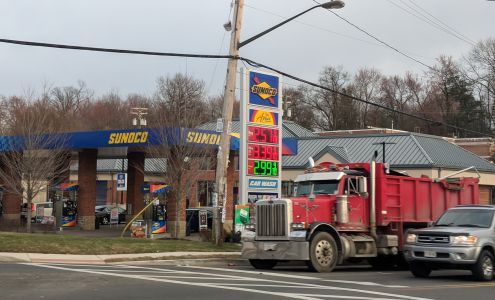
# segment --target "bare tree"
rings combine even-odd
[[[285,119],[293,121],[298,124],[306,128],[311,129],[315,128],[315,114],[312,109],[309,105],[305,103],[304,98],[307,93],[307,87],[301,86],[297,88],[288,88],[284,89],[284,102],[286,106],[286,110],[291,110],[291,116],[286,115]]]
[[[66,161],[60,158],[65,152],[65,139],[63,134],[57,134],[49,114],[44,111],[46,107],[43,101],[32,103],[27,103],[23,113],[16,116],[15,123],[15,127],[11,128],[11,136],[7,137],[8,142],[0,155],[1,168],[0,169],[0,176],[5,192],[18,196],[26,202],[28,207],[27,212],[27,231],[31,232],[31,211],[30,209],[32,201],[39,193],[46,189],[53,179],[58,177],[65,172],[68,167]]]
[[[93,92],[89,89],[83,81],[79,81],[77,87],[65,87],[45,88],[44,95],[48,100],[50,105],[57,113],[59,122],[64,124],[66,130],[77,130],[82,129],[77,127],[78,123],[74,121],[79,119],[79,114],[81,110],[93,97]]]
[[[464,73],[465,79],[472,84],[479,100],[483,103],[484,109],[489,118],[490,126],[495,127],[495,38],[491,38],[484,41],[478,42],[464,59],[466,66]]]
[[[194,182],[199,173],[191,171],[191,164],[210,153],[202,141],[207,141],[207,145],[216,139],[211,136],[201,135],[200,131],[192,129],[205,121],[204,83],[181,74],[177,74],[172,78],[159,78],[157,82],[157,92],[152,105],[152,125],[157,128],[154,133],[158,140],[158,146],[152,147],[148,151],[152,156],[166,159],[166,170],[163,175],[167,184],[171,185],[167,199],[175,204],[175,211],[169,211],[175,218],[173,236],[178,237],[184,229],[180,229],[181,215],[185,213],[182,209],[185,192],[186,181]],[[215,141],[210,146],[212,150],[216,145]]]
[[[374,69],[363,68],[359,70],[355,76],[352,84],[353,88],[352,90],[354,95],[358,98],[365,100],[372,103],[379,103],[380,93],[380,87],[382,76],[378,70]],[[365,128],[370,125],[376,123],[370,120],[370,110],[373,109],[376,111],[376,108],[370,107],[370,104],[360,102],[356,104],[359,111],[359,117],[358,126],[361,128]]]
[[[343,118],[348,119],[347,115],[343,113],[343,109],[347,110],[352,103],[346,98],[336,92],[344,92],[349,82],[349,73],[343,70],[342,66],[335,68],[337,67],[325,67],[319,78],[319,84],[333,90],[311,89],[306,96],[304,102],[312,108],[315,113],[315,125],[317,129],[324,130],[331,130],[342,129],[339,121]]]

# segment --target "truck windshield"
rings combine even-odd
[[[446,212],[439,218],[435,226],[447,226],[466,227],[470,227],[489,228],[491,225],[493,219],[494,211],[483,210],[477,209],[453,209]]]
[[[314,184],[314,188],[313,192],[316,196],[316,194],[336,194],[338,191],[339,180],[326,180],[322,181],[309,181],[299,182],[297,186],[296,196],[308,196],[311,192],[311,185]]]

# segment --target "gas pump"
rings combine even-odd
[[[147,184],[143,186],[143,193],[145,193],[145,198],[147,203],[153,200],[153,204],[151,207],[151,215],[145,212],[145,218],[149,218],[151,219],[149,223],[151,228],[150,233],[152,238],[158,237],[163,234],[167,233],[167,221],[166,206],[165,202],[164,195],[169,188],[169,186],[164,184]]]
[[[156,205],[153,205],[152,208],[153,209],[152,214],[152,220],[151,233],[154,234],[161,234],[166,233],[166,209],[165,204],[160,204]]]
[[[77,220],[77,198],[78,184],[74,183],[61,183],[55,187],[56,191],[55,207],[57,222],[57,226],[64,227],[75,227]]]

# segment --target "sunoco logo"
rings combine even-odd
[[[251,92],[258,95],[258,96],[264,100],[268,100],[272,105],[275,105],[275,101],[273,97],[278,94],[278,90],[275,88],[271,87],[268,83],[264,82],[261,82],[259,78],[255,76],[254,75],[253,80],[256,84],[251,87]]]

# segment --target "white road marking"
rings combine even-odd
[[[186,268],[208,269],[217,271],[240,272],[238,273],[256,274],[274,276],[281,277],[298,279],[313,280],[318,280],[339,283],[352,284],[370,286],[376,286],[392,288],[406,288],[409,286],[404,286],[396,285],[398,286],[390,285],[390,286],[372,282],[355,281],[339,280],[329,280],[316,277],[305,276],[288,274],[272,272],[257,271],[243,270],[229,269],[225,269],[210,267],[194,266],[190,266]]]
[[[242,281],[246,281],[246,279],[244,278],[232,278],[218,277],[214,277],[194,276],[186,276],[166,275],[151,275],[151,277],[160,278],[173,278],[192,279],[196,279],[215,280],[221,280]],[[249,279],[252,281],[264,281],[261,279]],[[231,285],[235,285],[237,284],[233,284]],[[245,285],[248,286],[250,285]]]
[[[239,285],[234,286],[224,285],[217,283],[186,282],[161,278],[155,278],[151,276],[124,274],[107,273],[99,271],[89,270],[73,269],[50,265],[43,264],[25,263],[25,265],[30,265],[49,268],[78,272],[119,277],[138,279],[186,285],[190,285],[222,289],[243,291],[248,292],[265,294],[300,299],[311,300],[320,298],[315,298],[309,294],[285,293],[260,290],[239,287]],[[428,300],[430,299],[403,295],[356,289],[320,285],[316,284],[303,283],[283,281],[274,280],[263,278],[264,281],[269,281],[275,283],[279,283],[282,285],[274,285],[274,287],[290,286],[293,288],[306,287],[310,287],[314,289],[319,289],[341,291],[360,293],[380,296],[391,297],[386,299],[400,299],[423,300]],[[231,277],[240,278],[251,280],[254,278],[247,277],[231,276],[227,275],[197,272],[186,272],[185,273],[199,274],[209,276],[213,275],[227,278]],[[219,271],[227,271],[234,272],[237,270],[202,267],[189,267],[187,268],[208,269]],[[320,278],[304,276],[289,275],[285,276],[279,276],[283,274],[273,273],[275,275],[281,277],[299,277],[310,278],[320,280]],[[139,266],[134,268],[148,270],[163,271],[168,269],[144,267]],[[375,298],[356,296],[345,296],[349,299],[384,299],[382,298]],[[242,273],[260,274],[260,272],[247,271],[243,270],[238,270]],[[335,299],[342,296],[333,295]],[[272,275],[272,273],[261,273],[267,275]],[[325,295],[326,298],[332,295]],[[203,279],[207,280],[208,276]]]
[[[395,300],[395,298],[381,298],[363,297],[359,297],[336,295],[315,294],[314,294],[306,294],[309,295],[326,298],[331,298],[350,299],[354,299],[373,300]],[[297,294],[301,296],[307,295],[305,294]]]
[[[394,285],[385,285],[373,282],[366,282],[341,280],[324,280],[322,281],[339,283],[352,284],[370,286],[377,286],[391,288],[407,288],[410,286]]]
[[[220,289],[233,290],[256,293],[283,297],[296,299],[307,300],[320,300],[320,299],[312,297],[295,295],[295,294],[282,293],[278,292],[264,291],[237,287],[217,286],[203,283],[187,282],[149,277],[145,277],[141,276],[125,274],[118,274],[95,271],[72,269],[57,266],[47,265],[31,263],[24,263],[27,265],[63,270],[77,272],[93,274],[110,276],[127,278],[144,280],[177,284],[192,286],[190,285],[196,286],[214,288]]]

